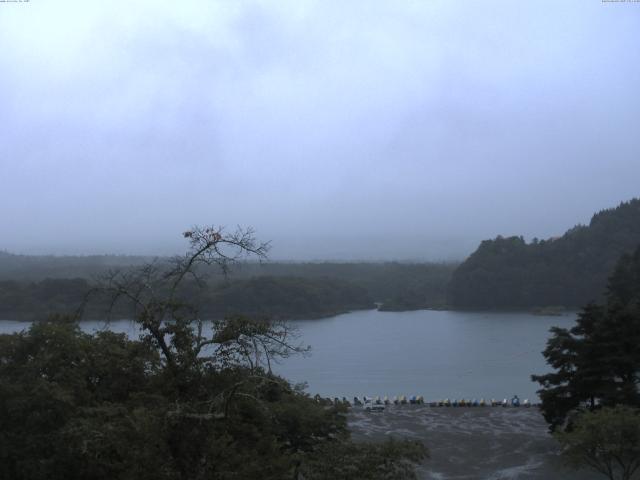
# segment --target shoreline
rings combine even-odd
[[[561,311],[553,310],[548,311],[544,308],[520,309],[486,309],[454,308],[450,306],[395,309],[385,309],[383,305],[379,307],[369,308],[358,308],[334,310],[329,312],[322,312],[310,313],[299,316],[286,314],[282,315],[269,315],[257,313],[240,314],[252,317],[262,317],[274,320],[302,322],[326,319],[359,312],[401,313],[418,312],[442,312],[465,313],[492,314],[526,314],[538,317],[565,317],[575,315],[579,312],[579,308],[570,308],[568,307]],[[30,323],[43,320],[39,318],[28,317],[17,312],[13,318],[0,318],[0,322],[15,322]],[[79,322],[90,322],[103,321],[105,318],[82,318]],[[110,320],[115,321],[132,320],[129,318],[115,316]],[[206,318],[206,321],[211,321],[223,317]]]
[[[537,408],[488,408],[482,407],[434,408],[427,405],[391,405],[382,412],[368,412],[361,408],[351,408],[347,414],[348,426],[355,441],[383,441],[390,437],[424,441],[430,452],[430,456],[417,470],[417,478],[421,480],[488,480],[511,479],[544,480],[597,480],[602,477],[585,470],[575,471],[564,467],[558,455],[557,442],[548,432],[547,425]]]

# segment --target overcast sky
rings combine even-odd
[[[0,3],[0,249],[23,253],[178,253],[185,247],[179,233],[194,224],[251,225],[260,239],[273,241],[272,259],[462,259],[484,238],[513,234],[544,238],[560,234],[577,223],[587,223],[594,212],[640,195],[640,3],[593,0],[511,1],[231,1],[94,1],[32,0],[27,3]]]

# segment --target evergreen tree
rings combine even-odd
[[[554,328],[543,354],[555,371],[544,375],[533,375],[532,379],[543,385],[539,393],[542,400],[542,411],[552,430],[565,424],[570,412],[583,409],[594,410],[600,406],[629,405],[640,405],[640,396],[638,389],[640,370],[640,246],[633,255],[625,255],[620,259],[610,280],[606,296],[607,300],[604,306],[592,304],[585,307],[579,315],[576,325],[572,329]]]

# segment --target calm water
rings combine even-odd
[[[545,346],[550,326],[571,326],[576,316],[545,317],[522,313],[485,313],[440,311],[382,312],[373,310],[357,312],[321,320],[292,322],[300,329],[304,342],[312,345],[312,355],[308,358],[289,359],[277,369],[282,375],[294,381],[306,380],[309,384],[309,392],[325,396],[382,395],[424,395],[426,399],[451,398],[505,398],[516,394],[523,398],[536,399],[537,384],[530,381],[530,374],[546,372],[548,368],[541,353]]]
[[[530,374],[549,371],[541,353],[549,336],[548,329],[554,325],[567,327],[573,324],[576,316],[546,317],[522,313],[486,313],[439,311],[383,312],[373,310],[355,312],[325,319],[291,322],[299,329],[302,343],[312,345],[312,355],[287,359],[275,367],[276,372],[295,382],[308,381],[310,393],[328,396],[381,395],[423,395],[426,399],[451,398],[505,398],[516,394],[523,398],[536,399],[537,384],[530,381]],[[110,323],[110,329],[136,336],[136,327],[127,320]],[[18,331],[26,327],[25,323],[0,320],[0,333]],[[105,326],[103,322],[85,322],[82,328],[90,332]]]

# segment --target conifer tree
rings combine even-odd
[[[602,306],[591,304],[586,306],[579,315],[576,325],[572,329],[554,328],[543,354],[555,371],[544,375],[533,375],[532,379],[540,383],[542,388],[539,392],[542,402],[542,411],[552,430],[564,425],[570,413],[577,410],[593,410],[601,406],[628,405],[640,405],[638,386],[640,379],[640,246],[633,255],[625,255],[619,261],[609,281],[606,304]]]

